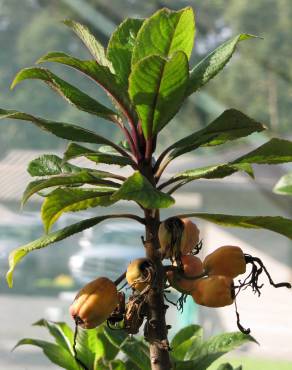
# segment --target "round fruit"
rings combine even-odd
[[[94,328],[102,323],[107,319],[118,304],[118,293],[115,284],[109,279],[105,277],[99,277],[86,285],[81,289],[75,298],[74,301],[70,307],[70,314],[80,326],[86,329]]]
[[[181,260],[183,269],[183,274],[189,277],[195,277],[201,275],[203,272],[203,266],[202,261],[198,257],[191,255],[181,256]],[[186,294],[190,294],[195,288],[195,284],[196,280],[190,280],[180,277],[180,274],[175,271],[167,271],[167,277],[170,284],[172,286],[177,290],[182,293]]]
[[[152,279],[151,270],[152,265],[150,260],[146,258],[138,258],[131,262],[128,266],[126,274],[126,279],[128,283],[132,288],[141,292],[142,291],[150,284]]]
[[[198,244],[199,240],[199,230],[197,227],[190,219],[186,218],[171,217],[160,224],[158,235],[159,240],[161,248],[162,255],[166,258],[174,258],[180,254],[185,255],[191,252],[196,245]]]
[[[210,254],[206,256],[203,262],[204,268],[209,275],[224,275],[233,278],[237,276],[246,272],[246,263],[245,256],[243,252],[240,247],[234,246],[222,246]]]
[[[200,279],[195,282],[195,288],[191,294],[195,302],[198,304],[209,307],[221,307],[229,305],[233,303],[235,297],[234,292],[234,287],[232,278],[225,276],[216,275]]]

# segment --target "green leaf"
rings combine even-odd
[[[246,172],[249,176],[253,178],[254,176],[252,167],[248,164],[243,163],[238,165],[234,164],[222,164],[193,169],[189,170],[179,173],[172,177],[165,183],[163,187],[172,183],[183,180],[181,184],[185,184],[191,181],[204,178],[205,179],[212,179],[223,178],[229,176],[238,171],[242,171]]]
[[[292,162],[292,141],[285,140],[276,138],[274,138],[269,141],[251,152],[239,158],[232,162],[237,164],[240,163],[268,164],[276,164],[288,162]]]
[[[257,342],[254,338],[249,335],[246,335],[242,333],[236,332],[234,333],[228,333],[222,334],[212,337],[208,340],[204,342],[199,346],[195,350],[192,355],[192,360],[188,361],[181,361],[176,363],[176,369],[181,370],[205,370],[217,359],[226,353],[246,343],[251,342]]]
[[[44,319],[42,319],[33,324],[35,326],[41,326],[47,328],[52,336],[55,338],[56,344],[57,344],[66,350],[67,350],[73,355],[74,355],[73,346],[73,333],[71,329],[66,323],[62,322],[56,322],[48,321]]]
[[[59,188],[50,193],[43,202],[41,210],[41,214],[45,229],[46,232],[48,232],[52,226],[63,213],[68,212],[74,212],[87,209],[91,207],[101,206],[105,207],[112,204],[116,201],[110,198],[113,192],[106,188],[102,192],[100,189],[96,190],[92,189],[65,189]]]
[[[107,55],[108,59],[112,62],[113,67],[118,77],[122,82],[126,86],[128,86],[128,80],[131,70],[131,62],[133,49],[136,41],[137,34],[143,23],[143,19],[134,19],[128,18],[119,25],[112,35],[109,42],[107,50]]]
[[[132,63],[134,65],[142,59],[151,55],[159,55],[165,57],[169,57],[177,51],[183,51],[189,59],[193,48],[195,29],[193,9],[188,7],[178,11],[173,11],[165,8],[158,11],[146,20],[144,22],[137,36],[133,52]]]
[[[206,369],[217,359],[226,353],[237,348],[242,345],[251,342],[257,343],[255,339],[251,336],[238,332],[231,333],[226,333],[217,335],[212,337],[204,342],[199,346],[191,353],[190,350],[189,357],[194,361],[190,361],[193,363],[193,368],[200,370]]]
[[[106,359],[106,360],[110,361],[115,359],[119,352],[119,348],[118,348],[110,342],[104,331],[106,326],[106,324],[104,324],[99,326],[96,330],[97,330],[97,337],[99,341],[99,351],[96,351],[96,354],[95,361],[99,359],[100,358]]]
[[[228,63],[236,49],[236,47],[240,41],[247,40],[247,39],[257,37],[252,35],[246,34],[241,34],[227,41],[221,45],[209,54],[192,69],[190,73],[190,78],[188,87],[187,96],[193,93],[203,86],[211,79],[217,75],[224,67]]]
[[[186,88],[188,81],[188,62],[186,54],[182,52],[178,52],[169,59],[162,58],[161,56],[153,55],[145,58],[135,65],[131,73],[129,81],[129,94],[136,108],[142,123],[143,132],[146,139],[158,133],[171,119],[178,111],[184,99]]]
[[[31,196],[39,191],[50,187],[61,186],[80,186],[86,184],[92,184],[105,186],[109,186],[108,192],[114,188],[118,188],[119,184],[103,179],[105,178],[112,177],[110,173],[95,170],[91,171],[85,170],[79,171],[81,172],[70,174],[65,174],[54,176],[49,177],[51,178],[38,180],[29,183],[24,192],[22,199],[22,207]]]
[[[11,110],[4,110],[0,109],[0,119],[11,119],[22,120],[31,122],[40,128],[53,134],[61,138],[74,141],[81,142],[93,143],[98,144],[105,144],[113,147],[118,149],[118,146],[109,140],[88,130],[76,125],[65,123],[53,121],[49,121],[29,114],[15,111]]]
[[[151,369],[149,356],[145,353],[144,348],[144,344],[139,342],[138,340],[133,337],[130,337],[120,330],[119,331],[108,329],[110,328],[105,328],[104,331],[105,334],[113,345],[114,345],[127,355],[130,360],[142,370],[149,370]]]
[[[132,165],[132,161],[128,157],[124,157],[119,155],[101,152],[101,148],[97,151],[79,145],[75,143],[70,143],[67,148],[64,154],[63,161],[65,162],[73,158],[81,157],[82,156],[96,163],[101,163],[118,165],[122,167],[128,165]]]
[[[77,173],[83,170],[79,167],[68,163],[63,163],[63,160],[59,157],[55,155],[49,154],[45,154],[31,161],[28,166],[27,170],[30,175],[34,177],[37,176],[47,176],[71,173]]]
[[[82,361],[89,369],[93,369],[95,360],[95,353],[101,350],[100,345],[103,346],[100,342],[97,337],[97,329],[88,329],[86,330],[78,327],[78,331],[76,343],[76,347],[77,355],[78,359]]]
[[[266,129],[261,123],[254,120],[237,110],[233,109],[230,109],[223,112],[222,114],[206,127],[180,140],[169,147],[169,150],[176,149],[170,154],[171,159],[202,146],[212,146],[221,145],[227,142],[240,138],[245,137],[255,132],[260,132]]]
[[[75,21],[68,19],[67,19],[63,21],[65,25],[72,29],[75,33],[81,40],[88,49],[96,61],[101,65],[110,67],[111,65],[109,61],[108,61],[106,57],[104,48],[101,43],[97,41],[93,34],[91,33],[87,27]]]
[[[41,348],[50,361],[59,366],[67,370],[80,370],[80,368],[73,357],[68,351],[61,347],[55,344],[46,341],[28,338],[24,338],[18,342],[14,348],[16,348],[22,345],[33,345]]]
[[[266,229],[283,235],[291,239],[292,239],[292,220],[288,219],[278,216],[248,216],[230,215],[218,214],[196,213],[192,213],[183,216],[186,217],[193,217],[203,219],[207,221],[215,223],[219,225],[230,227],[238,227],[256,229]],[[183,217],[181,215],[177,217]]]
[[[180,345],[185,341],[189,339],[194,336],[202,337],[203,331],[202,327],[198,325],[190,325],[183,328],[176,333],[171,342],[170,347],[174,349]]]
[[[113,111],[100,103],[83,92],[74,86],[63,80],[57,76],[47,69],[38,67],[32,67],[30,68],[26,68],[20,71],[16,76],[12,83],[11,88],[13,88],[20,82],[27,79],[38,79],[43,81],[55,91],[59,94],[68,102],[80,110],[102,117],[111,121],[115,122],[117,114]]]
[[[190,348],[192,348],[199,345],[202,341],[202,335],[203,331],[201,327],[197,325],[190,325],[180,330],[174,337],[171,343],[172,352],[171,353],[173,357],[177,360],[184,360],[186,355]]]
[[[136,117],[135,112],[131,103],[128,95],[124,85],[118,80],[117,76],[112,73],[108,67],[100,65],[94,61],[89,60],[81,60],[79,59],[61,52],[51,52],[40,58],[36,63],[50,62],[54,62],[63,64],[73,68],[83,73],[98,83],[112,98],[118,107],[127,115],[131,116],[135,122]]]
[[[281,194],[292,195],[292,172],[281,177],[280,179],[275,186],[273,190],[276,193]]]
[[[111,198],[113,201],[122,200],[132,200],[140,204],[146,208],[154,208],[156,209],[161,208],[165,208],[169,207],[175,203],[174,199],[170,196],[154,188],[146,177],[145,177],[138,172],[136,172],[131,176],[122,184],[121,188],[112,195]]]
[[[190,338],[186,340],[178,346],[173,350],[172,355],[175,360],[188,360],[190,359],[188,355],[189,350],[194,348],[194,349],[200,346],[202,340],[200,336],[197,336],[195,335]]]
[[[18,248],[13,250],[9,255],[9,269],[6,275],[7,282],[10,288],[13,286],[13,273],[15,268],[20,261],[29,253],[35,250],[43,248],[53,243],[57,242],[66,238],[72,235],[80,232],[84,230],[92,227],[107,219],[115,217],[114,215],[105,215],[107,216],[102,216],[90,218],[71,225],[44,236]]]

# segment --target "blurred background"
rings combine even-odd
[[[169,175],[179,170],[223,162],[236,157],[263,143],[270,137],[292,138],[292,63],[292,3],[288,0],[258,0],[253,2],[224,0],[169,1],[103,0],[0,0],[0,107],[6,109],[15,109],[59,121],[81,124],[113,139],[120,139],[119,132],[102,120],[79,111],[66,103],[40,82],[36,81],[25,82],[12,92],[9,87],[18,70],[34,64],[37,59],[48,51],[63,51],[85,59],[90,57],[81,43],[59,20],[71,18],[86,24],[101,42],[105,45],[116,26],[126,17],[147,17],[163,6],[175,9],[190,5],[195,9],[197,31],[192,63],[196,63],[218,45],[234,35],[244,32],[263,37],[241,43],[235,55],[224,71],[185,103],[179,114],[161,133],[160,150],[173,141],[207,125],[227,108],[237,108],[270,128],[265,134],[255,134],[241,141],[213,149],[201,149],[173,162],[169,169]],[[0,370],[37,369],[56,369],[39,351],[29,346],[10,352],[17,341],[24,337],[47,338],[42,330],[29,325],[41,318],[70,321],[68,307],[78,289],[97,275],[118,276],[130,260],[144,254],[140,242],[141,229],[134,223],[113,222],[86,231],[60,243],[28,255],[16,270],[14,289],[8,289],[6,285],[7,257],[11,250],[42,235],[43,229],[39,215],[41,197],[34,196],[24,210],[20,211],[20,199],[25,186],[30,180],[26,170],[28,162],[44,153],[54,152],[61,155],[66,143],[24,122],[1,121],[0,147],[0,314],[2,318],[0,328]],[[176,209],[162,212],[164,217],[175,212],[194,211],[254,215],[280,215],[292,218],[292,197],[272,194],[272,188],[281,176],[292,169],[291,164],[278,166],[255,166],[256,182],[237,174],[220,181],[201,180],[185,187],[176,197]],[[251,328],[252,334],[260,344],[245,347],[229,356],[249,370],[292,369],[292,302],[291,291],[270,289],[266,281],[262,296],[258,298],[246,291],[239,297],[238,304],[243,326]],[[200,221],[201,234],[204,244],[203,255],[223,244],[240,245],[246,252],[263,258],[275,281],[292,281],[292,242],[271,232],[221,228]],[[198,323],[203,325],[207,336],[224,331],[237,330],[234,308],[210,309],[199,307],[188,301],[183,314],[171,310],[168,318],[175,330],[187,324]],[[59,66],[49,66],[52,70],[105,104],[109,104],[104,93],[90,81],[75,72]],[[84,217],[84,213],[63,215],[55,227],[63,227]],[[132,207],[122,202],[115,205],[115,211],[128,211]]]

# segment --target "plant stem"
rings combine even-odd
[[[160,252],[159,251],[160,245],[158,237],[158,231],[160,223],[159,215],[159,211],[154,209],[145,209],[145,223],[146,239],[144,244],[147,258],[151,260],[155,268],[155,277],[147,297],[147,320],[144,329],[144,334],[145,338],[150,344],[150,352],[151,370],[168,370],[172,368],[169,353],[169,345],[167,336],[168,330],[165,317],[166,311],[168,307],[164,301],[164,290],[166,275],[162,264]],[[150,162],[146,162],[144,167],[140,168],[142,173],[155,187],[155,180],[152,167]]]

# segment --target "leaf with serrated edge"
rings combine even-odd
[[[51,121],[38,117],[25,113],[12,110],[6,110],[0,109],[0,119],[11,119],[22,120],[26,121],[31,122],[40,128],[53,134],[58,137],[65,139],[79,142],[83,142],[99,144],[105,144],[113,147],[119,150],[118,146],[114,143],[107,139],[91,131],[76,125],[61,122]]]
[[[233,109],[229,109],[224,112],[206,127],[180,140],[169,147],[169,150],[174,149],[170,155],[173,158],[195,149],[201,146],[212,146],[221,145],[229,141],[248,136],[253,133],[265,130],[265,127],[260,123],[254,120],[237,110]]]
[[[81,40],[88,49],[96,61],[100,64],[106,66],[111,67],[111,64],[106,57],[105,52],[105,50],[101,43],[98,41],[85,25],[79,23],[75,21],[68,19],[67,19],[63,21],[65,25],[72,29],[75,33]]]
[[[121,188],[112,195],[111,199],[115,201],[123,199],[124,200],[132,200],[140,204],[146,208],[153,208],[157,209],[160,208],[165,208],[169,207],[175,203],[174,199],[170,196],[166,194],[155,189],[151,184],[147,178],[142,175],[138,172],[136,172],[131,176],[122,184]]]
[[[111,164],[122,166],[131,165],[132,163],[130,159],[119,155],[101,152],[100,149],[96,151],[74,143],[70,143],[67,148],[64,154],[63,161],[65,162],[73,158],[76,158],[82,156],[87,158],[87,159],[96,163],[100,163]]]
[[[275,186],[273,190],[275,193],[280,194],[288,195],[292,195],[292,172],[281,177],[280,179]]]
[[[219,214],[197,213],[190,213],[192,214],[180,215],[176,217],[193,217],[198,218],[224,226],[229,227],[236,227],[256,229],[266,229],[280,234],[292,239],[292,220],[283,217],[277,216],[247,216],[231,215]]]
[[[10,288],[13,286],[13,273],[15,268],[20,261],[29,253],[37,249],[43,248],[51,244],[62,240],[70,236],[92,227],[107,219],[114,218],[118,218],[120,215],[106,215],[104,216],[99,216],[84,220],[66,227],[44,236],[25,245],[13,250],[9,255],[9,269],[6,275],[7,282]]]
[[[153,55],[145,58],[135,65],[131,73],[129,80],[129,93],[133,103],[136,108],[142,123],[143,132],[146,139],[158,133],[171,119],[179,110],[184,100],[186,88],[188,81],[188,61],[185,53],[178,52],[169,59],[165,59],[157,55]]]
[[[123,83],[126,86],[128,86],[128,80],[131,70],[131,64],[132,54],[136,39],[137,34],[143,23],[144,19],[134,19],[128,18],[119,25],[112,35],[109,42],[107,50],[107,55],[108,59],[112,62],[113,67],[118,77]]]
[[[39,59],[36,63],[51,62],[60,63],[66,65],[83,73],[87,76],[95,81],[111,96],[119,108],[123,111],[126,116],[131,116],[134,122],[136,118],[135,111],[130,101],[127,91],[124,86],[117,78],[117,76],[112,73],[108,67],[100,65],[94,61],[90,60],[81,60],[65,53],[59,52],[50,52]]]
[[[193,68],[190,72],[190,76],[188,88],[187,95],[189,95],[193,93],[203,86],[211,79],[217,75],[224,67],[228,62],[236,49],[237,44],[241,41],[251,38],[256,38],[256,36],[248,34],[241,34],[227,41],[221,45],[209,54]]]
[[[80,186],[86,184],[90,184],[104,186],[109,186],[109,191],[112,191],[113,188],[118,188],[120,184],[117,184],[111,181],[103,180],[106,178],[111,177],[109,173],[101,171],[88,171],[84,170],[75,174],[67,174],[52,176],[47,179],[43,179],[34,181],[28,184],[23,194],[22,201],[22,207],[32,195],[44,189],[57,186],[65,186],[76,185]]]
[[[132,64],[135,64],[145,57],[152,55],[159,55],[167,58],[178,51],[183,51],[189,60],[192,50],[194,41],[195,27],[193,10],[191,7],[187,7],[178,11],[173,11],[166,8],[159,10],[146,20],[144,22],[138,33],[136,40],[132,58]]]
[[[91,189],[73,189],[59,188],[50,193],[43,202],[41,210],[41,214],[46,233],[48,232],[52,226],[64,212],[74,212],[94,207],[100,206],[105,207],[111,205],[116,201],[111,198],[113,191],[109,191],[106,187],[103,191]]]
[[[115,122],[117,118],[117,113],[108,108],[86,94],[74,86],[65,81],[47,69],[38,67],[30,67],[22,70],[18,73],[12,83],[11,88],[13,88],[19,83],[24,80],[29,79],[38,79],[44,82],[60,95],[68,102],[80,110],[102,117],[111,121]]]

